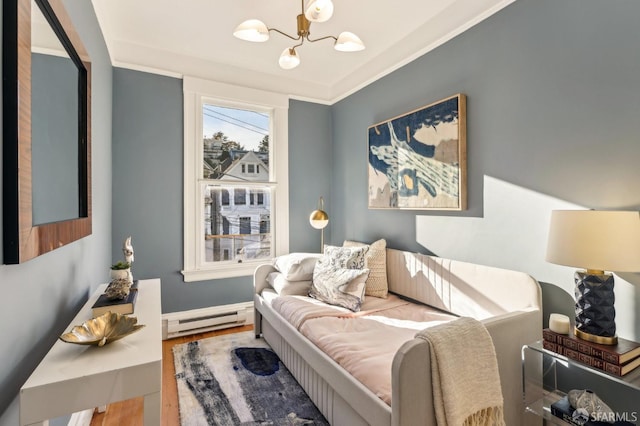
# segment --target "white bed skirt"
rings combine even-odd
[[[342,369],[330,358],[318,349],[291,326],[268,306],[262,305],[262,317],[260,327],[262,334],[265,339],[306,392],[331,425],[347,425],[351,426],[368,425],[383,425],[387,426],[391,424],[391,408],[360,383]],[[367,419],[362,418],[353,407],[359,407],[361,413],[367,413]],[[311,361],[316,368],[312,368],[307,360]],[[256,304],[260,303],[256,297]]]

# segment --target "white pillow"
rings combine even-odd
[[[281,272],[272,272],[267,277],[267,281],[276,292],[280,295],[299,295],[304,296],[308,295],[312,283],[311,280],[301,281],[288,281]]]
[[[273,261],[273,265],[278,271],[282,273],[285,279],[289,281],[307,281],[312,279],[315,265],[317,261],[322,255],[318,253],[292,253],[276,257]]]

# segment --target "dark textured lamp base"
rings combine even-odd
[[[576,303],[575,307],[576,319],[575,333],[577,337],[589,341],[602,344],[613,345],[617,343],[614,306],[615,300],[613,274],[590,274],[585,272],[577,271],[574,276],[576,285],[575,289]]]

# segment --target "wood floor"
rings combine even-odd
[[[175,369],[172,349],[175,345],[210,337],[226,334],[253,330],[253,325],[238,327],[187,336],[163,341],[162,374],[162,426],[176,426],[180,425],[179,418],[177,388],[175,378]],[[141,397],[109,405],[104,413],[95,412],[91,422],[91,426],[134,426],[143,425],[143,399]]]

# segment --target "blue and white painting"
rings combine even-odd
[[[458,94],[451,97],[396,118],[371,126],[368,130],[368,198],[369,208],[384,208],[462,210],[466,208],[466,99],[464,95]]]

